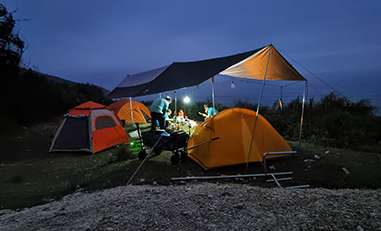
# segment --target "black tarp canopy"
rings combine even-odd
[[[145,72],[129,76],[122,80],[112,92],[107,96],[111,98],[134,97],[148,95],[197,85],[218,74],[230,75],[230,76],[254,79],[263,79],[265,71],[267,74],[267,80],[289,80],[306,81],[280,54],[272,45],[269,45],[258,49],[234,55],[211,59],[191,62],[175,62],[170,65]]]

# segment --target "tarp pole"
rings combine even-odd
[[[305,102],[306,90],[307,82],[305,81],[304,89],[303,94],[302,110],[301,115],[300,127],[299,142],[299,150],[301,146],[302,128],[304,118],[304,114]]]
[[[215,98],[214,93],[214,77],[211,78],[212,88],[212,99],[213,107],[213,111],[212,118],[215,114],[215,101],[214,96]]]
[[[174,115],[176,118],[177,114],[177,97],[176,90],[174,91],[175,105],[175,110]]]
[[[133,112],[132,99],[133,98],[129,97],[130,102],[130,106],[131,116],[132,123],[134,123]]]
[[[266,78],[269,64],[270,56],[272,48],[272,45],[270,45],[270,47],[267,61],[266,66],[265,72],[263,80],[260,94],[258,103],[256,112],[256,116],[251,140],[249,152],[246,167],[246,172],[248,169],[248,165],[250,161],[251,152],[253,144],[254,138],[254,136],[256,128],[259,112],[259,110],[262,98]]]

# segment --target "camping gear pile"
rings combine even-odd
[[[172,154],[171,160],[172,164],[178,164],[182,160],[186,160],[187,156],[186,148],[189,137],[189,135],[185,132],[181,130],[179,131],[170,132],[160,131],[147,131],[141,133],[143,144],[152,148],[155,154],[158,155],[164,150],[172,151],[173,155]],[[145,159],[147,155],[147,151],[143,148],[138,154],[139,159]]]

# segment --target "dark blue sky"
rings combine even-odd
[[[354,101],[369,97],[374,105],[381,107],[381,94],[378,89],[381,85],[381,0],[360,1],[356,0],[337,1],[333,0],[307,1],[275,1],[229,0],[156,1],[56,0],[52,1],[40,0],[2,0],[9,11],[17,10],[14,16],[17,20],[26,18],[31,20],[17,22],[16,28],[27,46],[23,60],[31,66],[36,66],[40,72],[79,82],[95,84],[111,90],[128,74],[134,74],[167,65],[175,61],[192,61],[236,54],[255,49],[273,43],[293,66],[309,81],[309,95],[319,97],[333,91],[308,72],[311,72],[340,92]],[[222,78],[216,85],[216,100],[257,100],[259,94],[254,94],[251,87],[259,84],[235,79],[235,89],[230,88],[232,78]],[[302,93],[303,85],[297,84],[293,87],[283,87],[283,95],[289,94],[293,99]],[[276,98],[280,93],[279,87],[272,87],[270,83],[265,92],[265,96]],[[190,88],[186,94],[193,94],[195,99],[201,96],[196,88]],[[211,87],[205,83],[206,89]],[[272,93],[269,89],[276,89]]]

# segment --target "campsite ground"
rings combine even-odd
[[[55,128],[55,124],[46,124],[28,128],[20,128],[12,134],[2,135],[0,143],[0,209],[9,208],[14,209],[42,204],[56,199],[75,191],[94,191],[100,189],[109,188],[126,184],[142,162],[137,156],[136,151],[129,155],[127,160],[121,160],[118,156],[119,151],[127,147],[115,147],[94,155],[82,154],[48,154],[47,150],[50,140]],[[348,188],[381,189],[381,153],[367,153],[344,149],[336,149],[303,142],[300,147],[298,143],[289,141],[292,148],[299,153],[294,157],[268,161],[273,172],[280,172],[293,171],[292,181],[282,182],[282,186],[303,185],[309,185],[313,188],[321,187],[331,189]],[[205,171],[193,161],[189,160],[173,166],[170,161],[172,153],[167,150],[158,155],[150,156],[131,180],[131,184],[138,185],[156,185],[185,184],[185,181],[171,181],[172,177],[201,176],[212,176],[263,173],[263,166],[258,163],[250,164],[246,172],[246,165],[241,165],[226,167]],[[209,180],[209,182],[245,184],[266,187],[276,187],[275,183],[265,183],[264,177]],[[349,174],[344,172],[343,167],[348,170]],[[127,127],[129,131],[135,127]]]

